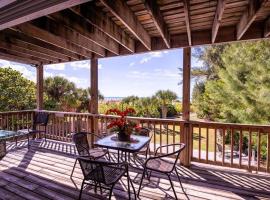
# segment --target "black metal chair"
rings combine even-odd
[[[125,175],[127,176],[128,190],[129,199],[131,199],[130,184],[131,184],[134,194],[135,200],[136,200],[136,194],[134,186],[129,176],[128,167],[128,163],[116,163],[104,161],[100,161],[88,159],[84,157],[79,157],[78,160],[83,173],[84,178],[82,183],[80,192],[79,199],[81,199],[82,192],[84,188],[84,185],[91,185],[96,186],[97,182],[98,183],[101,191],[100,190],[101,194],[102,192],[101,188],[109,190],[109,199],[111,199],[113,189],[116,183]]]
[[[29,140],[30,134],[33,138],[36,137],[36,134],[44,134],[45,142],[46,140],[46,136],[47,126],[49,119],[49,113],[42,112],[38,112],[34,114],[33,123],[31,126],[26,129],[22,129],[17,131],[19,136],[27,136],[28,142],[28,148],[29,146]],[[40,127],[45,127],[42,129],[40,129]],[[16,139],[16,146],[17,144],[17,137]]]
[[[88,134],[92,134],[90,133],[84,132],[81,132],[73,134],[72,138],[77,150],[80,157],[85,157],[89,159],[93,159],[95,160],[103,157],[107,155],[108,155],[110,161],[110,157],[109,152],[110,151],[98,148],[90,148],[87,137]],[[76,158],[71,175],[69,176],[72,177],[76,165],[78,160],[78,158]]]
[[[176,199],[178,199],[172,182],[170,177],[173,171],[175,171],[179,181],[181,187],[184,193],[185,193],[178,173],[176,168],[176,164],[181,152],[185,148],[185,144],[182,143],[178,144],[174,144],[161,146],[157,148],[155,152],[155,156],[153,157],[148,158],[144,164],[144,169],[140,184],[138,191],[138,197],[140,192],[143,180],[148,170],[150,173],[148,177],[150,181],[151,173],[153,171],[167,175],[174,193]],[[180,147],[179,148],[171,153],[166,154],[157,156],[158,149],[159,150],[163,148],[174,147],[172,146],[176,147]],[[163,158],[168,158],[172,156],[176,156],[173,163],[168,161]]]

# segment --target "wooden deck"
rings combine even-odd
[[[0,199],[30,199],[34,200],[43,199],[60,199],[69,200],[78,198],[81,181],[82,176],[79,167],[76,168],[73,179],[69,178],[74,162],[74,146],[68,143],[47,140],[47,142],[43,141],[34,141],[29,151],[24,142],[20,144],[21,146],[15,149],[13,145],[9,145],[9,152],[0,162]],[[230,199],[270,199],[270,175],[262,174],[255,174],[207,165],[194,165],[189,169],[182,167],[178,167],[180,173],[182,178],[186,196],[182,191],[176,177],[173,178],[175,186],[179,199],[211,199],[215,200]],[[164,177],[153,174],[151,183],[145,181],[140,195],[141,199],[169,199],[173,194],[169,186],[169,181]],[[113,199],[127,199],[126,186],[126,180],[124,179],[115,187]],[[82,199],[106,199],[106,194],[104,190],[102,197],[99,192],[96,194],[90,188],[84,192]],[[131,175],[136,189],[138,189],[138,182],[140,179],[142,171],[137,168],[131,168]],[[132,163],[138,167],[140,166]]]

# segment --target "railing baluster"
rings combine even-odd
[[[223,128],[222,131],[222,165],[224,165],[225,161],[225,130],[227,129]]]
[[[199,141],[198,139],[199,143],[198,149],[199,151],[198,150],[199,153],[199,160],[201,160],[201,127],[199,124]]]
[[[216,153],[217,139],[217,130],[218,129],[214,128],[214,161],[216,164]]]
[[[267,135],[267,166],[266,169],[267,167],[267,172],[270,172],[270,132],[268,132]]]
[[[260,166],[261,152],[261,131],[259,128],[258,133],[257,148],[257,170],[259,171],[260,170]]]
[[[175,122],[173,122],[173,144],[175,144]],[[175,151],[175,146],[173,146],[173,151]],[[179,130],[180,130],[180,129],[179,128]],[[180,140],[179,139],[179,141],[180,141]]]
[[[231,135],[231,151],[230,154],[231,152],[230,166],[234,165],[233,164],[234,152],[234,129],[231,128],[230,131],[231,129],[230,133],[231,131],[230,137]]]
[[[161,121],[159,125],[160,139],[160,146],[162,146],[162,125]],[[160,153],[162,153],[162,148],[160,148]]]
[[[168,146],[169,142],[169,124],[168,122],[166,130],[167,132],[166,131],[167,135],[167,144]],[[167,151],[166,153],[170,152],[169,151],[169,148],[167,145]]]
[[[156,123],[154,121],[154,136],[153,134],[154,138],[154,152],[156,149]]]
[[[206,163],[208,163],[208,159],[209,149],[209,128],[210,127],[206,126]]]
[[[242,168],[242,155],[243,141],[243,133],[241,128],[240,133],[239,141],[240,139],[239,144],[239,168]]]
[[[249,133],[248,146],[248,170],[251,170],[251,160],[252,154],[251,156],[252,152],[252,142],[251,144],[252,137],[251,130],[249,127],[249,131],[248,135]]]

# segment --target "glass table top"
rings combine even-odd
[[[150,141],[150,137],[135,135],[131,135],[131,141],[129,142],[118,141],[113,138],[117,137],[117,134],[112,134],[96,141],[95,144],[97,146],[113,149],[131,152],[136,152],[140,150]]]
[[[17,136],[17,132],[15,131],[14,131],[0,130],[0,139],[4,139],[15,136],[16,134]]]

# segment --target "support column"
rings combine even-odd
[[[44,91],[43,86],[44,88],[43,83],[43,78],[44,80],[43,73],[43,65],[41,64],[36,67],[36,75],[37,79],[36,86],[36,92],[37,106],[37,110],[42,110],[43,108],[43,89]]]
[[[89,108],[90,106],[90,113],[94,114],[98,114],[98,59],[94,58],[91,59],[91,64],[90,69],[91,67],[90,73],[90,77],[91,81],[90,86],[90,92],[91,98]],[[97,134],[98,134],[98,120],[96,117],[92,117],[91,120],[91,132]],[[92,135],[91,133],[90,144],[92,147],[95,140],[93,133]]]
[[[191,61],[191,47],[187,47],[183,49],[183,87],[182,108],[182,118],[185,122],[181,125],[181,133],[180,142],[186,144],[186,147],[181,156],[181,162],[186,166],[190,166],[191,158],[192,137],[191,132],[189,121],[190,119],[190,81]]]
[[[90,106],[90,112],[93,114],[98,114],[98,59],[91,59],[91,69],[90,73],[91,83],[91,89],[90,93],[91,97]]]

